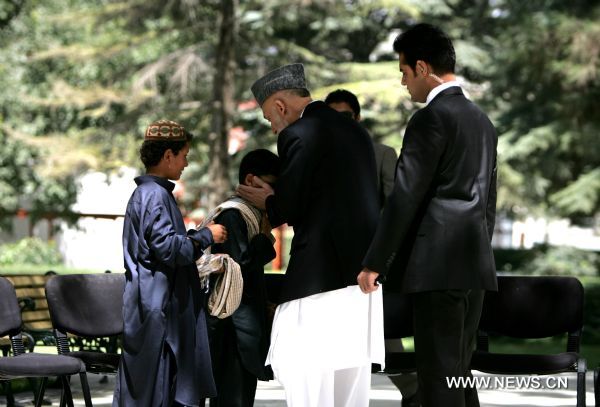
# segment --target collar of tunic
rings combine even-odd
[[[167,190],[167,191],[172,192],[175,187],[174,183],[164,178],[151,175],[143,175],[135,178],[134,180],[138,186],[139,185],[149,182],[153,182],[158,184]]]

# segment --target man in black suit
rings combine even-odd
[[[252,90],[274,132],[278,137],[278,151],[283,167],[274,188],[257,180],[261,188],[240,185],[237,193],[258,207],[265,207],[272,226],[286,222],[294,228],[291,255],[274,321],[268,358],[276,377],[284,387],[288,405],[303,407],[330,405],[359,407],[368,406],[371,362],[384,358],[383,327],[381,296],[364,295],[356,285],[356,278],[361,269],[361,261],[373,236],[379,212],[377,196],[375,161],[372,144],[368,134],[356,121],[339,114],[321,101],[312,101],[306,86],[302,64],[292,64],[271,71],[253,85]]]
[[[496,156],[497,134],[488,117],[475,105],[466,99],[454,76],[455,54],[451,41],[439,28],[426,24],[419,24],[396,37],[393,49],[398,53],[402,82],[407,88],[413,101],[427,103],[409,121],[396,171],[395,186],[387,202],[372,243],[363,261],[364,268],[357,280],[365,293],[377,290],[377,281],[385,280],[385,287],[412,294],[414,304],[415,346],[420,399],[423,406],[479,406],[476,389],[450,388],[447,382],[448,378],[470,376],[470,363],[485,290],[498,290],[491,242],[495,218],[496,190]]]

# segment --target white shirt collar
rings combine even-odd
[[[458,81],[454,80],[452,81],[444,82],[444,83],[437,86],[431,90],[427,97],[426,101],[426,105],[427,105],[442,91],[451,87],[460,87],[460,85]]]

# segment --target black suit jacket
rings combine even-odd
[[[417,112],[408,123],[400,156],[397,163],[395,185],[387,201],[374,238],[362,264],[384,276],[387,289],[408,292],[454,289],[476,289],[497,290],[497,285],[491,241],[495,219],[496,191],[496,158],[497,134],[488,117],[474,104],[466,99],[459,87],[451,87],[441,92],[425,107]]]
[[[375,161],[372,143],[368,134],[357,122],[340,114],[321,101],[308,104],[301,118],[283,130],[278,136],[278,151],[282,165],[282,170],[275,187],[275,194],[267,199],[266,206],[270,221],[274,226],[286,222],[294,228],[294,236],[291,247],[290,258],[279,301],[284,302],[356,284],[356,278],[361,269],[361,261],[365,254],[375,230],[379,209],[377,194]]]

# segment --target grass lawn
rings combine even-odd
[[[533,340],[526,340],[503,338],[490,338],[490,351],[497,353],[519,353],[542,354],[560,353],[566,351],[566,339],[558,338],[549,338]],[[600,365],[600,344],[582,344],[580,354],[586,359],[588,370],[593,370]],[[403,343],[406,351],[414,351],[414,345],[413,338],[404,338]]]
[[[513,340],[496,338],[490,340],[490,351],[501,353],[520,353],[543,354],[564,352],[566,348],[566,339],[558,338],[552,338],[533,340]],[[582,343],[580,351],[581,356],[586,359],[588,368],[590,370],[600,366],[600,344],[590,344]]]

